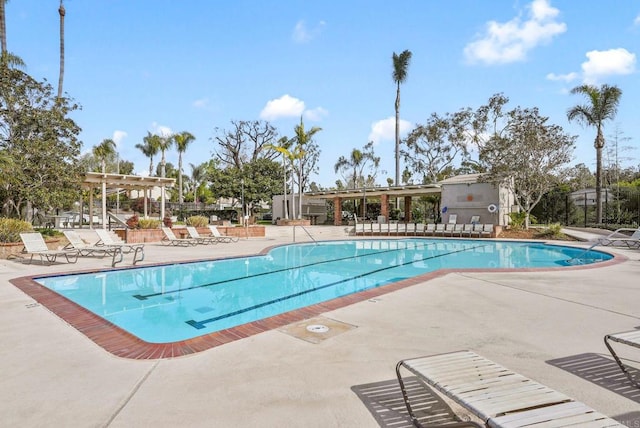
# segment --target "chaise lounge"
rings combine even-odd
[[[41,234],[37,232],[24,232],[19,234],[24,247],[24,253],[31,256],[28,263],[32,263],[34,256],[39,256],[42,264],[46,264],[49,265],[56,262],[58,256],[64,256],[68,264],[69,263],[76,263],[79,255],[79,251],[74,249],[50,250],[47,246],[46,242]]]
[[[454,352],[402,360],[396,365],[396,373],[406,407],[410,417],[416,427],[423,427],[415,412],[401,373],[401,369],[411,372],[430,387],[449,398],[472,413],[488,427],[516,428],[525,426],[530,428],[545,427],[583,426],[596,427],[624,427],[620,423],[565,395],[503,367],[471,351]],[[461,422],[447,426],[481,426],[478,422]]]

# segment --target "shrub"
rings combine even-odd
[[[138,214],[134,214],[133,216],[129,217],[126,221],[127,226],[131,229],[135,229],[139,228],[139,222],[140,220]]]
[[[141,229],[155,229],[159,228],[160,224],[160,220],[156,219],[139,219],[139,220],[138,224]]]
[[[32,232],[33,230],[31,223],[25,221],[14,219],[4,218],[0,218],[0,242],[4,243],[8,243],[21,242],[19,234],[22,232]]]
[[[188,218],[187,217],[186,223],[191,226],[198,227],[206,227],[208,224],[208,218],[204,216],[192,216]]]

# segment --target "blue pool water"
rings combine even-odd
[[[147,342],[166,343],[187,339],[261,319],[342,296],[442,269],[489,268],[537,268],[567,266],[577,256],[583,264],[609,260],[611,255],[597,251],[535,243],[473,240],[404,239],[400,240],[372,240],[338,241],[291,245],[274,248],[267,255],[106,271],[95,273],[62,275],[34,278],[37,282],[82,306]]]

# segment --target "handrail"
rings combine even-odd
[[[602,244],[598,241],[594,243],[588,248],[576,256],[571,258],[572,259],[567,260],[567,263],[572,264],[574,264],[573,261],[582,261],[581,256],[582,256],[588,253],[595,247]]]
[[[127,223],[120,219],[120,218],[110,211],[107,211],[107,215],[111,221],[112,220],[113,220],[118,224],[126,229],[129,228],[127,224]]]
[[[302,225],[294,225],[293,230],[293,242],[296,242],[296,236],[295,231],[296,233],[296,228],[298,227],[302,228],[305,232],[311,239],[316,245],[317,243],[317,242],[307,229]]]

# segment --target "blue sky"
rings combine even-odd
[[[148,133],[189,131],[197,137],[184,156],[185,167],[207,161],[218,147],[212,140],[216,128],[230,129],[230,120],[268,120],[284,135],[291,136],[302,115],[307,127],[317,126],[323,129],[315,138],[321,149],[320,174],[311,179],[324,186],[332,186],[337,178],[333,167],[338,158],[374,140],[376,152],[382,159],[378,182],[386,185],[386,177],[394,177],[394,115],[395,87],[392,77],[392,54],[408,49],[413,55],[406,82],[401,89],[401,114],[403,135],[434,112],[444,114],[465,107],[476,108],[500,91],[511,99],[509,106],[538,107],[541,113],[578,138],[574,161],[595,170],[594,130],[566,122],[566,109],[584,100],[568,90],[583,83],[619,85],[623,92],[617,119],[605,127],[605,136],[613,136],[617,127],[622,138],[618,146],[638,147],[640,123],[636,106],[640,96],[636,57],[640,49],[640,1],[510,0],[401,0],[393,2],[375,0],[333,1],[283,0],[279,1],[139,0],[65,0],[65,91],[83,106],[73,117],[82,128],[81,137],[86,152],[106,138],[115,139],[121,158],[134,162],[136,173],[147,174],[149,161],[135,146]],[[8,50],[24,58],[27,72],[38,79],[46,79],[57,88],[59,60],[58,0],[10,0],[6,5]],[[619,150],[625,166],[639,166],[639,150]],[[167,160],[177,166],[177,152],[167,152]]]

